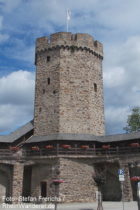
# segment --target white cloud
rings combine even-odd
[[[40,0],[42,1],[34,0],[13,0],[15,1],[7,0],[1,0],[0,2],[3,2],[2,11],[4,25],[4,29],[10,37],[12,36],[11,40],[13,40],[18,33],[19,43],[22,39],[25,42],[31,37],[36,38],[37,36],[41,36],[61,30],[66,31],[66,8],[70,8],[72,12],[72,17],[70,23],[70,30],[75,33],[76,32],[87,32],[92,34],[96,37],[96,34],[101,37],[101,40],[105,42],[107,39],[108,43],[113,39],[117,40],[121,39],[132,34],[133,30],[140,32],[138,25],[140,21],[139,10],[140,2],[137,0],[132,1],[128,0],[123,1],[119,0],[115,2],[111,0],[106,1],[96,0],[86,0],[88,1],[80,0],[76,1],[62,0],[56,1],[58,0]],[[21,49],[25,55],[28,47],[34,47],[30,44],[26,45],[24,42],[25,48]],[[14,47],[18,59],[18,54],[21,50],[19,51]],[[23,36],[21,39],[19,37]],[[12,55],[13,53],[8,54]]]
[[[120,133],[120,129],[122,129],[126,126],[127,116],[130,112],[130,111],[131,110],[126,107],[117,107],[113,106],[111,107],[107,107],[106,112],[106,117],[108,124],[107,122],[106,127],[107,133]]]
[[[115,2],[111,0],[107,0],[109,1],[104,1],[99,9],[99,15],[98,13],[99,18],[99,22],[104,24],[104,26],[109,26],[113,28],[117,28],[122,30],[126,30],[131,28],[132,29],[136,28],[138,26],[139,12],[140,3],[139,0],[133,0],[135,1],[127,0],[122,0],[124,1],[118,0]],[[99,4],[99,1],[98,2]]]
[[[1,7],[3,11],[7,13],[8,11],[8,13],[11,12],[18,7],[22,0],[11,0],[13,1],[9,0],[0,0],[0,7]]]
[[[104,80],[105,86],[109,88],[110,86],[110,88],[115,87],[119,87],[119,86],[124,84],[126,76],[125,78],[125,72],[124,68],[120,67],[114,67],[113,69],[111,68],[112,69],[107,69],[107,70],[104,74]]]
[[[25,123],[33,118],[33,111],[34,91],[34,73],[29,72],[27,71],[19,70],[8,75],[0,78],[0,127],[0,131],[10,130],[16,127]]]
[[[18,0],[10,1],[12,0],[7,0],[5,4],[4,8],[10,8],[10,15],[4,9],[5,18],[8,19],[7,26],[14,30],[19,28],[21,31],[24,25],[29,25],[34,28],[35,28],[44,33],[54,32],[56,30],[56,26],[61,27],[62,31],[66,29],[66,8],[70,8],[72,12],[71,27],[72,31],[73,30],[77,29],[78,31],[82,29],[96,33],[95,28],[97,28],[97,25],[102,26],[101,30],[106,27],[110,30],[115,30],[116,36],[120,30],[124,30],[128,29],[127,33],[132,31],[129,31],[130,27],[135,29],[140,30],[138,26],[139,20],[139,8],[140,4],[138,0],[134,0],[133,2],[129,0],[124,0],[123,3],[119,0],[115,2],[111,0],[106,1],[96,0],[86,0],[86,4],[84,0],[73,1],[59,0],[60,1],[55,0],[49,1],[50,0],[45,0],[37,1],[39,0],[22,1]],[[109,31],[104,30],[108,33]],[[16,7],[16,12],[14,11]],[[26,15],[24,14],[26,10]]]
[[[108,57],[104,65],[104,76],[105,92],[106,114],[107,125],[107,129],[109,133],[122,131],[122,128],[125,127],[128,113],[133,106],[140,106],[140,84],[139,80],[140,76],[140,36],[135,36],[133,37],[129,37],[125,42],[120,45],[116,45],[116,44],[108,49],[106,53]],[[110,55],[110,60],[109,58]]]

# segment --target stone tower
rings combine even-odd
[[[87,34],[74,34],[67,32],[61,32],[50,35],[50,38],[46,37],[38,38],[36,44],[36,85],[35,102],[34,125],[34,135],[46,135],[59,133],[62,134],[85,134],[104,135],[104,114],[103,91],[102,66],[103,54],[103,47],[101,43],[93,40],[93,37]]]

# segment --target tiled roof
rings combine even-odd
[[[29,122],[23,126],[19,128],[15,131],[11,133],[8,135],[6,135],[0,136],[0,142],[3,143],[11,143],[15,141],[26,134],[33,129],[33,120]]]
[[[32,136],[27,143],[36,143],[48,141],[59,140],[76,141],[95,141],[103,143],[104,142],[115,142],[120,141],[133,140],[140,139],[140,132],[133,132],[135,133],[125,134],[108,135],[104,136],[97,136],[89,134],[55,134],[44,136]]]
[[[57,140],[78,141],[95,141],[103,143],[104,142],[117,142],[131,140],[136,140],[140,139],[140,132],[132,132],[134,133],[124,134],[107,135],[103,136],[97,136],[90,134],[54,134],[43,136],[31,136],[28,140],[27,138],[26,144],[31,143],[37,143],[41,142]],[[25,135],[32,130],[33,130],[34,126],[33,125],[33,120],[29,122],[15,131],[8,135],[2,136],[0,136],[0,142],[3,143],[11,143],[17,140],[21,137]]]

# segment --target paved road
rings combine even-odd
[[[97,204],[95,203],[75,203],[73,204],[62,204],[58,205],[58,210],[97,210]],[[35,210],[33,209],[40,210],[38,209],[45,210],[54,210],[54,207],[51,205],[46,207],[46,209],[43,205],[37,206],[39,205],[34,206],[34,207],[29,204],[30,205],[25,205],[25,203],[23,207],[21,206],[16,207],[11,205],[7,206],[7,205],[0,206],[0,210],[4,210],[3,209],[7,210],[12,209],[16,210],[21,209],[26,209]],[[103,202],[103,206],[104,210],[123,210],[122,202]],[[124,206],[124,210],[138,210],[137,203],[135,202],[125,202]]]
[[[58,206],[58,210],[97,210],[97,204],[95,203],[85,203],[81,204],[77,203],[78,204],[69,204],[71,205],[65,204]],[[123,207],[122,202],[104,202],[103,205],[104,210],[123,210]],[[124,204],[124,210],[138,210],[137,203],[135,202],[128,202]]]

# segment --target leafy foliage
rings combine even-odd
[[[127,133],[135,132],[136,131],[140,131],[140,107],[134,107],[133,109],[132,107],[131,113],[132,114],[128,115],[127,124],[127,126],[123,128]]]

